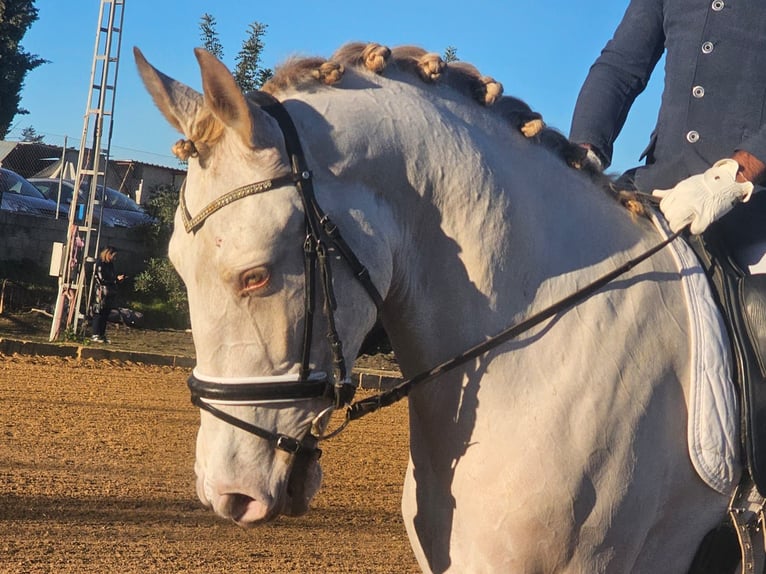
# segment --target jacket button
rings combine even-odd
[[[693,87],[692,91],[692,95],[696,98],[700,98],[704,97],[705,93],[705,91],[704,87],[698,85]]]
[[[712,10],[717,12],[722,10],[723,9],[725,4],[723,0],[714,0],[711,5],[712,9]]]
[[[712,42],[708,41],[703,43],[701,49],[704,54],[708,54],[714,51],[714,45]]]
[[[693,130],[691,130],[686,134],[686,138],[689,143],[695,143],[700,140],[700,135],[697,131]]]

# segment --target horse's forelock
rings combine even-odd
[[[193,128],[193,132],[190,138],[198,144],[202,144],[210,146],[216,143],[222,136],[224,132],[224,124],[216,118],[211,112],[201,114]]]
[[[198,114],[191,126],[187,135],[188,139],[183,139],[176,142],[171,149],[172,153],[182,161],[186,161],[191,157],[203,156],[207,154],[209,149],[219,141],[223,135],[225,130],[224,124],[219,120],[208,110],[202,109]]]

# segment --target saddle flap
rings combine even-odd
[[[766,378],[766,275],[751,275],[743,278],[740,282],[740,291],[746,327],[762,377]]]

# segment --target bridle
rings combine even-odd
[[[293,375],[215,379],[194,371],[188,380],[193,404],[222,420],[268,441],[276,448],[292,453],[321,454],[316,442],[336,435],[350,422],[406,397],[414,387],[468,362],[586,299],[603,287],[653,255],[675,240],[683,231],[677,231],[639,255],[569,295],[445,362],[418,374],[387,391],[351,404],[356,389],[349,378],[334,318],[336,303],[328,254],[333,253],[341,257],[364,288],[380,313],[383,301],[368,272],[341,236],[339,230],[317,203],[313,188],[311,173],[307,167],[296,129],[287,111],[279,101],[264,92],[250,92],[245,97],[274,118],[282,131],[291,165],[291,173],[238,188],[215,200],[192,218],[185,204],[183,185],[180,194],[181,214],[187,233],[195,232],[212,213],[239,199],[286,185],[294,185],[304,206],[306,237],[304,242],[305,316],[300,373]],[[313,419],[311,431],[301,440],[256,426],[217,408],[218,404],[244,406],[316,398],[329,399],[333,403]],[[309,365],[315,306],[315,287],[317,273],[320,277],[324,299],[324,311],[328,327],[327,338],[333,354],[334,372],[332,379],[322,371],[312,372]],[[330,412],[347,406],[345,422],[331,434],[323,435],[317,430],[319,421]],[[648,195],[646,202],[655,201]]]
[[[287,185],[295,187],[301,199],[305,215],[304,266],[305,283],[304,294],[304,327],[299,374],[237,378],[213,378],[194,370],[188,380],[192,403],[221,420],[269,441],[273,447],[293,454],[302,453],[318,455],[321,451],[316,446],[318,439],[316,425],[328,412],[351,404],[356,389],[349,377],[334,317],[336,306],[330,260],[335,254],[345,261],[355,278],[366,291],[379,312],[383,301],[369,274],[342,237],[337,227],[319,205],[315,195],[312,180],[295,126],[287,111],[279,101],[264,92],[250,92],[245,97],[276,120],[282,132],[292,172],[276,178],[242,186],[216,199],[194,216],[189,213],[184,196],[185,184],[181,188],[179,202],[186,233],[195,233],[211,214],[239,199]],[[240,419],[220,409],[217,405],[253,406],[277,402],[296,401],[316,398],[326,398],[333,404],[315,417],[310,434],[300,439],[268,430]],[[322,371],[312,371],[310,365],[311,346],[315,311],[317,277],[320,282],[324,300],[323,309],[327,325],[327,337],[333,357],[334,371],[332,378]]]

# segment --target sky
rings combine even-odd
[[[502,82],[506,94],[520,98],[542,114],[547,124],[567,134],[577,95],[590,66],[612,35],[627,6],[627,0],[459,0],[386,0],[380,3],[340,0],[293,0],[289,2],[255,2],[223,0],[125,0],[111,145],[113,159],[131,159],[160,165],[179,166],[169,149],[180,136],[156,110],[137,73],[131,48],[138,46],[150,62],[162,72],[199,90],[201,82],[193,48],[201,44],[199,25],[202,14],[212,14],[224,52],[223,62],[233,70],[236,57],[253,21],[267,25],[261,65],[272,68],[294,55],[329,57],[338,47],[350,41],[377,42],[388,46],[417,45],[442,55],[448,47],[455,47],[459,59],[473,64],[484,74]],[[81,139],[99,19],[100,0],[36,0],[39,16],[21,42],[24,49],[49,61],[27,74],[20,105],[31,113],[16,116],[7,140],[20,140],[22,129],[31,126],[50,144],[78,146]],[[658,68],[646,91],[636,101],[616,145],[611,171],[619,172],[637,165],[656,121],[662,84],[661,72]]]

